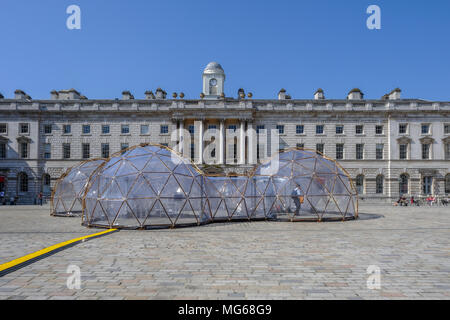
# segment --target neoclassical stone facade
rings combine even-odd
[[[345,99],[327,99],[322,89],[317,90],[312,99],[294,100],[282,89],[275,100],[259,100],[240,89],[236,98],[227,97],[224,92],[225,74],[220,64],[210,62],[204,71],[202,91],[199,99],[185,99],[184,93],[174,94],[169,99],[165,90],[145,91],[145,99],[135,99],[131,92],[124,91],[120,100],[89,100],[75,90],[52,91],[50,100],[34,100],[23,91],[16,90],[14,99],[5,98],[0,93],[0,191],[5,192],[5,198],[18,197],[19,203],[32,203],[39,192],[49,195],[54,182],[68,168],[85,159],[106,157],[127,147],[142,143],[156,143],[168,146],[190,158],[207,171],[213,173],[247,173],[258,163],[280,150],[292,147],[300,147],[317,150],[338,161],[351,173],[361,198],[388,201],[402,195],[450,194],[450,102],[427,101],[416,99],[401,99],[399,88],[377,100],[366,100],[359,89],[352,89]]]

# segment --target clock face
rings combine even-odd
[[[217,80],[215,79],[211,79],[210,82],[211,87],[212,86],[216,86],[217,84]]]

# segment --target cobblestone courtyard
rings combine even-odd
[[[152,231],[122,231],[76,245],[0,278],[0,299],[393,299],[450,299],[450,207],[430,208],[395,208],[387,206],[365,206],[360,207],[361,219],[357,221],[324,223],[299,223],[263,222],[211,224],[202,227]],[[0,206],[0,264],[63,241],[101,231],[80,226],[80,218],[50,218],[48,206]],[[67,267],[74,264],[81,268],[81,288],[77,290],[66,289]],[[381,290],[367,289],[367,267],[373,264],[381,268]]]

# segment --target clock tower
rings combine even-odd
[[[225,74],[223,69],[219,63],[215,62],[210,62],[206,67],[203,72],[202,79],[203,77],[203,94],[205,95],[205,99],[216,99],[220,97],[224,92],[224,88]]]

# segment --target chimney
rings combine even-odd
[[[156,91],[156,99],[166,99],[166,97],[167,93],[163,90],[161,88],[157,88]]]
[[[388,98],[389,96],[389,100],[397,100],[401,99],[401,89],[399,88],[397,88],[395,89],[389,93]]]
[[[278,99],[281,100],[285,100],[286,98],[286,91],[283,87],[279,92],[278,95]]]
[[[53,90],[49,93],[51,93],[51,100],[58,100],[59,98],[59,93],[55,90]]]
[[[364,96],[360,89],[356,88],[353,88],[348,94],[347,99],[350,100],[362,100]]]
[[[76,90],[72,88],[73,89],[65,90],[61,90],[58,92],[57,99],[62,100],[76,100],[80,99],[80,93]],[[53,96],[53,91],[52,94]]]
[[[23,100],[27,98],[28,95],[23,91],[19,89],[18,89],[14,91],[15,95],[15,99],[19,100]]]
[[[148,91],[148,89],[145,93],[145,95],[146,99],[151,100],[155,99],[155,96],[152,91]]]
[[[130,91],[123,91],[122,94],[122,100],[130,100],[134,99],[134,97],[131,93]]]
[[[314,99],[317,100],[321,100],[325,99],[324,93],[323,89],[319,88],[315,93],[314,95]]]

